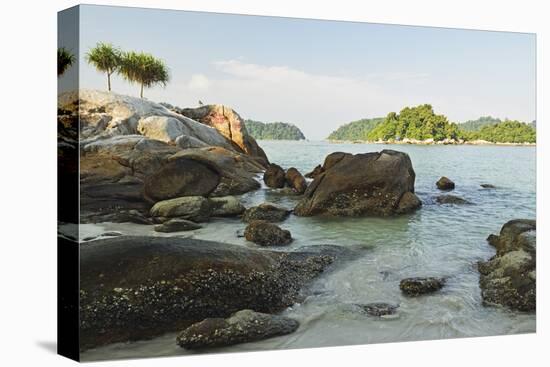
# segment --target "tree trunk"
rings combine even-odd
[[[143,97],[143,83],[141,83],[140,96],[142,99]]]
[[[110,78],[111,74],[109,73],[107,73],[108,79],[108,91],[111,91],[111,80]]]

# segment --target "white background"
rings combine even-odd
[[[0,366],[64,366],[74,363],[55,354],[56,325],[56,145],[56,12],[78,3],[74,1],[50,0],[34,1],[8,0],[2,2],[0,14],[0,91],[1,97],[0,126],[0,272]],[[205,366],[217,364],[227,366],[331,366],[343,364],[429,366],[537,366],[549,363],[549,349],[548,268],[547,230],[549,201],[548,188],[548,133],[543,109],[548,106],[548,96],[543,94],[543,88],[548,85],[548,72],[544,72],[550,58],[549,12],[545,7],[545,1],[507,1],[379,0],[375,1],[237,0],[156,0],[126,1],[93,1],[98,4],[105,4],[297,17],[530,32],[537,32],[538,98],[537,123],[538,144],[537,148],[538,254],[538,296],[537,335],[528,335],[421,342],[398,343],[302,350],[193,356],[99,363],[106,366]]]

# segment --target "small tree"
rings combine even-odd
[[[108,89],[111,92],[111,75],[119,70],[121,63],[121,50],[108,43],[104,43],[100,42],[86,54],[86,61],[93,66],[99,71],[107,73]]]
[[[57,73],[58,77],[62,75],[74,62],[75,61],[75,57],[73,54],[63,47],[61,47],[57,49]]]
[[[156,84],[161,84],[165,87],[169,80],[168,69],[163,61],[154,57],[150,54],[141,52],[139,53],[132,51],[130,52],[126,52],[122,55],[120,71],[121,74],[126,80],[140,84],[140,97],[143,98],[143,91],[144,87],[151,87]]]

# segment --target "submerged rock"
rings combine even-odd
[[[490,184],[482,184],[479,186],[485,189],[493,189],[498,188],[494,185]]]
[[[436,202],[440,204],[450,204],[459,205],[472,204],[470,201],[454,195],[440,195],[436,197]]]
[[[292,242],[291,234],[288,230],[284,230],[274,224],[260,220],[254,220],[249,223],[244,232],[244,235],[247,240],[262,246],[277,246],[286,245]]]
[[[387,216],[411,211],[419,207],[403,205],[401,209],[399,208],[401,200],[405,194],[409,192],[407,202],[412,202],[411,197],[415,196],[414,191],[415,174],[409,156],[405,153],[392,150],[384,150],[380,152],[351,155],[353,154],[337,152],[327,156],[323,165],[323,173],[317,176],[304,193],[304,197],[295,208],[294,213],[301,216],[327,215],[340,216],[355,216],[368,215]]]
[[[266,170],[263,177],[263,180],[266,185],[271,188],[283,188],[285,185],[285,173],[283,169],[277,164],[271,163]]]
[[[447,177],[443,176],[436,182],[436,185],[438,189],[447,191],[449,190],[453,190],[455,187],[455,183]]]
[[[507,222],[502,228],[499,235],[489,235],[488,242],[497,249],[497,254],[487,261],[478,263],[478,267],[480,274],[480,285],[482,297],[485,305],[501,305],[514,310],[532,312],[536,310],[536,220],[518,219]]]
[[[158,232],[163,232],[167,233],[194,230],[202,228],[202,226],[194,222],[185,219],[177,218],[173,218],[155,226],[154,230]]]
[[[298,193],[303,194],[307,188],[307,183],[305,179],[302,175],[296,168],[292,167],[287,170],[285,177],[286,183]]]
[[[397,310],[400,306],[387,303],[371,303],[367,304],[360,304],[356,305],[363,309],[367,315],[371,316],[388,318],[388,316],[396,316]]]
[[[176,341],[179,346],[188,349],[195,349],[226,346],[242,343],[257,341],[294,332],[299,326],[298,321],[287,317],[256,312],[252,310],[244,310],[237,312],[227,319],[217,318],[209,318],[192,325],[183,331],[177,336]]]
[[[255,220],[264,220],[270,222],[280,222],[284,220],[289,216],[291,211],[285,208],[276,205],[271,203],[263,203],[258,206],[253,207],[249,208],[244,212],[242,220],[245,222],[249,222]]]
[[[249,308],[264,313],[277,313],[300,300],[303,287],[327,268],[335,260],[333,256],[316,253],[257,250],[235,245],[186,238],[121,236],[109,239],[100,239],[88,243],[80,248],[80,328],[81,348],[85,349],[110,343],[144,339],[183,329],[207,318],[225,318],[238,311]]]
[[[445,278],[427,277],[414,277],[412,278],[408,278],[401,280],[399,287],[405,295],[413,297],[421,295],[435,292],[439,290],[444,286],[445,282]]]

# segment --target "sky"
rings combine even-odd
[[[310,140],[322,140],[342,124],[358,119],[384,116],[407,106],[430,103],[437,113],[445,114],[451,121],[460,122],[488,115],[530,122],[535,119],[536,65],[536,39],[534,34],[469,30],[271,17],[84,5],[80,12],[80,88],[107,89],[107,77],[85,62],[84,55],[98,42],[108,42],[125,50],[144,51],[164,60],[170,70],[171,82],[164,88],[160,86],[144,90],[145,98],[157,102],[166,102],[182,107],[197,106],[199,100],[206,104],[218,103],[230,106],[243,117],[268,122],[281,121],[296,124]],[[130,84],[115,75],[112,81],[113,92],[139,96],[139,86]]]

